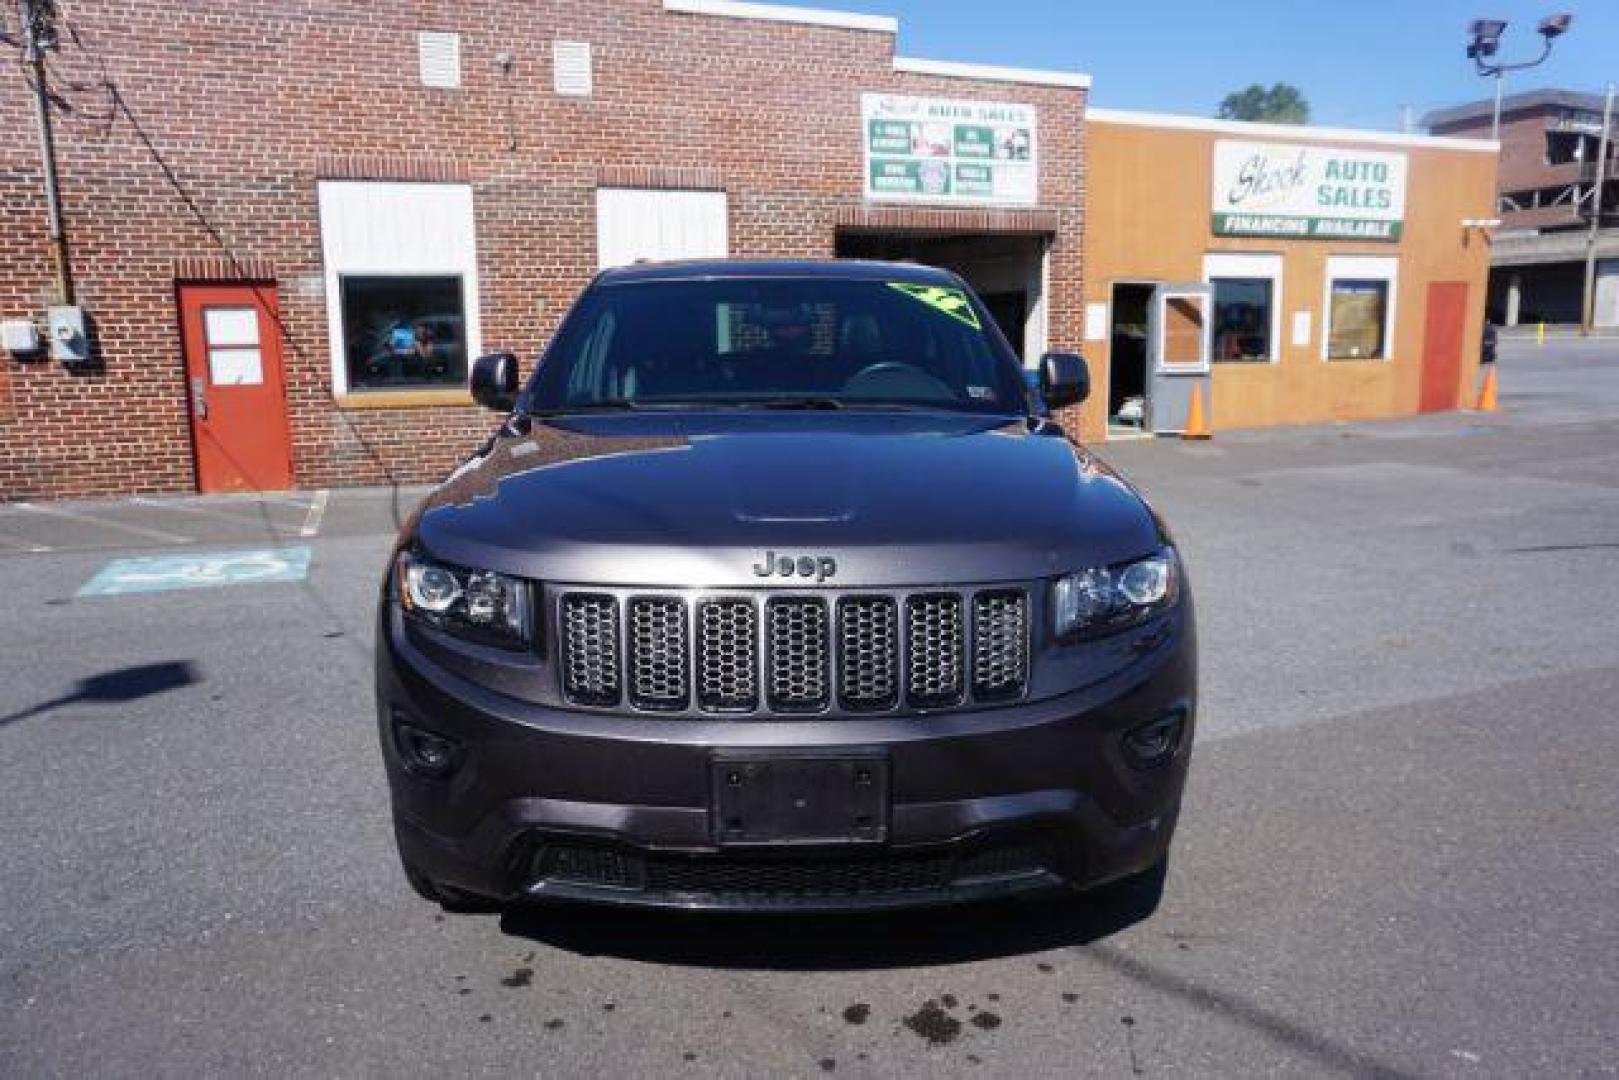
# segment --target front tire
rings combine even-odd
[[[1087,901],[1119,918],[1131,923],[1146,919],[1157,910],[1164,894],[1170,854],[1166,851],[1157,861],[1145,869],[1103,885],[1084,894]]]

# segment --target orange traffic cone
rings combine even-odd
[[[1201,384],[1193,387],[1186,425],[1182,433],[1183,440],[1209,440],[1212,434],[1205,417]]]
[[[1486,370],[1484,383],[1477,404],[1477,411],[1484,412],[1495,412],[1499,411],[1497,396],[1497,385],[1496,364],[1485,365]]]

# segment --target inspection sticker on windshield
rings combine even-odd
[[[78,597],[118,595],[234,585],[302,581],[307,577],[312,552],[307,545],[280,548],[205,552],[160,556],[120,558],[108,563],[77,592]]]
[[[976,329],[982,328],[977,314],[966,294],[961,290],[948,287],[923,285],[912,283],[899,283],[889,282],[890,287]]]

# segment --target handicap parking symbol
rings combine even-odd
[[[306,544],[288,547],[231,551],[197,552],[188,554],[122,558],[111,561],[93,576],[77,593],[78,597],[105,596],[236,585],[303,581],[307,576],[312,551]]]

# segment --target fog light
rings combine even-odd
[[[1185,726],[1186,712],[1182,709],[1175,709],[1125,734],[1122,741],[1132,764],[1142,768],[1149,768],[1161,765],[1173,757],[1179,746]]]
[[[403,762],[408,769],[422,775],[440,778],[447,776],[458,767],[461,755],[459,744],[447,738],[397,720],[394,725],[396,746]]]

